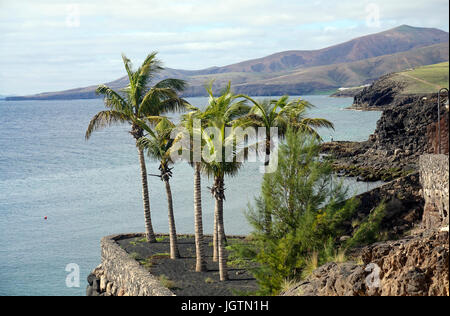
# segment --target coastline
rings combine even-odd
[[[358,106],[352,105],[352,106],[344,108],[345,110],[362,111],[377,111],[382,112],[389,108],[385,107],[379,107],[373,108],[365,106]]]

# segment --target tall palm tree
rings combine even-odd
[[[156,57],[156,51],[147,56],[142,64],[137,70],[133,70],[131,61],[124,55],[122,55],[123,62],[128,76],[129,83],[126,88],[116,91],[105,85],[99,86],[96,91],[99,94],[104,95],[104,102],[108,110],[102,111],[96,114],[91,120],[86,132],[86,139],[89,139],[94,131],[116,124],[127,123],[131,126],[130,134],[133,136],[136,142],[143,136],[142,119],[148,116],[157,116],[163,113],[180,109],[185,105],[185,101],[178,97],[178,92],[182,91],[186,85],[185,81],[176,79],[166,79],[159,82],[152,86],[148,86],[157,73],[163,69],[160,62]],[[145,219],[146,235],[148,242],[156,242],[151,220],[150,205],[148,190],[147,174],[143,149],[137,146],[138,153],[140,164],[144,211]]]
[[[207,271],[206,259],[204,245],[202,210],[201,176],[202,162],[200,157],[199,161],[194,161],[194,151],[199,149],[201,153],[202,131],[202,126],[194,126],[194,120],[200,117],[202,113],[201,110],[189,104],[188,108],[190,112],[184,115],[182,119],[182,125],[188,130],[190,139],[189,139],[192,151],[191,154],[191,159],[189,162],[194,168],[194,219],[195,233],[196,255],[196,272],[202,272]],[[200,148],[194,148],[193,143],[193,138],[197,138],[200,142]]]
[[[175,259],[180,257],[177,241],[176,227],[173,209],[173,204],[172,193],[170,184],[170,180],[172,176],[172,168],[169,166],[174,163],[171,158],[171,148],[174,141],[171,137],[171,132],[175,129],[175,125],[166,118],[157,118],[158,122],[154,128],[154,132],[147,126],[143,126],[144,130],[148,132],[148,135],[139,139],[138,144],[139,146],[147,151],[148,156],[159,161],[160,163],[159,167],[160,175],[155,175],[163,181],[165,185],[168,204],[169,233],[170,245],[170,258]],[[152,118],[152,123],[156,120]]]
[[[206,89],[209,96],[209,102],[204,112],[200,116],[207,126],[214,128],[218,131],[219,135],[214,135],[203,132],[202,135],[205,142],[204,146],[211,156],[216,158],[203,164],[205,172],[214,178],[214,183],[212,188],[210,188],[212,194],[215,199],[215,218],[213,244],[214,244],[214,255],[218,257],[220,280],[224,281],[228,279],[225,248],[225,236],[223,214],[223,207],[225,199],[225,189],[224,180],[225,176],[231,176],[236,175],[243,163],[236,161],[236,150],[231,150],[231,157],[226,155],[230,153],[225,149],[230,148],[234,148],[236,139],[233,133],[227,136],[226,128],[233,127],[233,122],[239,118],[247,114],[250,109],[246,104],[246,100],[238,100],[241,96],[235,95],[231,92],[231,84],[229,83],[223,93],[218,97],[213,96],[212,83]]]
[[[315,129],[323,127],[334,129],[334,124],[324,118],[308,118],[306,115],[308,110],[314,107],[312,104],[300,98],[290,101],[288,96],[284,96],[277,100],[270,99],[266,99],[262,101],[257,101],[247,96],[243,96],[254,104],[254,105],[247,115],[236,122],[236,124],[245,127],[251,126],[254,127],[262,127],[266,129],[266,154],[265,165],[269,164],[271,152],[271,143],[270,128],[278,128],[278,133],[279,137],[284,137],[289,127],[307,132],[319,138],[320,136]]]
[[[287,132],[288,128],[291,128],[309,133],[321,140],[321,136],[317,133],[316,128],[329,128],[334,129],[333,123],[323,118],[308,118],[306,115],[308,110],[314,107],[312,104],[300,98],[290,101],[288,96],[284,96],[276,100],[270,99],[266,99],[262,101],[257,101],[247,96],[241,96],[253,103],[254,105],[247,115],[237,120],[235,124],[242,127],[261,127],[266,129],[266,142],[265,165],[268,166],[270,162],[272,147],[270,128],[277,128],[279,137],[283,138]],[[267,233],[270,233],[271,221],[271,211],[268,209],[265,219]]]

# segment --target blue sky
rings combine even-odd
[[[319,49],[346,41],[356,37],[378,32],[403,24],[424,27],[433,27],[448,31],[449,27],[448,0],[342,0],[338,1],[312,0],[178,0],[76,1],[50,1],[0,0],[0,95],[11,94],[20,95],[61,90],[97,84],[113,80],[123,76],[124,72],[120,55],[122,51],[138,65],[148,52],[157,50],[166,67],[182,69],[198,69],[229,64],[249,59],[261,57],[280,51]]]

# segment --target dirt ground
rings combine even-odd
[[[228,267],[229,280],[224,282],[220,282],[219,277],[219,268],[218,263],[212,261],[212,238],[205,236],[205,248],[207,265],[208,271],[200,273],[194,271],[196,262],[195,253],[195,241],[193,237],[187,236],[179,236],[178,241],[178,246],[181,258],[174,260],[170,259],[169,254],[169,237],[163,237],[159,238],[157,243],[150,244],[141,238],[133,238],[118,240],[118,244],[142,265],[147,269],[155,276],[159,278],[162,283],[178,296],[240,296],[252,294],[259,289],[256,281],[252,275],[246,270],[234,267]]]

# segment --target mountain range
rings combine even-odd
[[[186,80],[189,85],[183,95],[188,97],[205,95],[204,85],[214,79],[214,90],[222,89],[230,81],[235,92],[256,96],[261,95],[300,95],[329,92],[341,87],[357,86],[369,83],[388,73],[401,71],[419,66],[439,63],[449,60],[449,33],[438,29],[430,28],[422,28],[403,25],[386,31],[357,38],[344,43],[322,49],[305,51],[299,50],[285,51],[268,56],[221,67],[213,67],[201,70],[180,70],[168,68],[161,72],[155,80],[172,77]],[[50,92],[20,97],[10,97],[6,100],[41,99],[82,99],[99,97],[95,94],[96,86],[80,88],[57,92]],[[107,83],[110,87],[117,89],[125,87],[128,82],[126,76]]]

